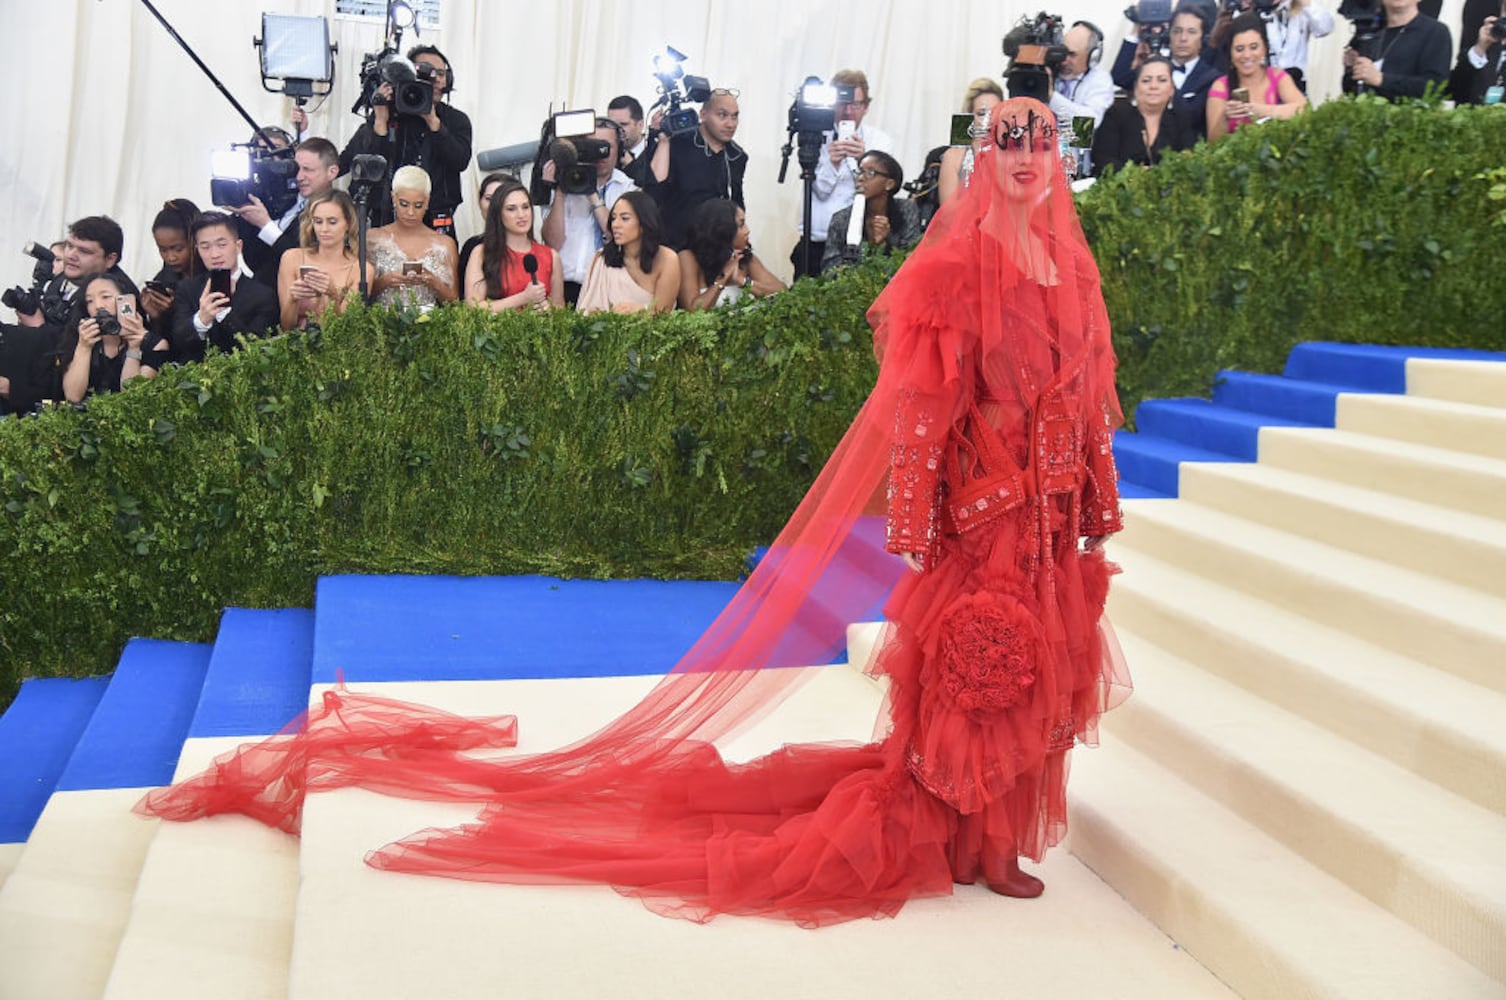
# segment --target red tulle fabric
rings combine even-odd
[[[719,914],[773,915],[809,926],[895,913],[908,898],[949,893],[953,883],[1000,879],[1018,856],[1038,858],[1066,832],[1067,750],[1077,741],[1094,743],[1098,716],[1128,692],[1128,678],[1102,612],[1112,566],[1078,541],[1118,529],[1118,508],[1108,435],[1119,422],[1108,327],[1097,278],[1057,155],[1054,117],[1036,101],[999,104],[990,146],[979,154],[969,186],[938,213],[927,235],[869,312],[882,365],[875,390],[769,553],[719,618],[642,702],[600,731],[557,752],[500,758],[477,750],[509,746],[516,732],[510,719],[472,720],[337,689],[302,727],[220,759],[206,774],[147,796],[138,810],[176,820],[235,810],[296,833],[304,792],[351,784],[401,796],[484,802],[475,823],[423,832],[368,855],[370,865],[398,871],[511,883],[605,882],[665,914],[703,921]],[[830,662],[845,646],[845,627],[869,614],[885,597],[886,639],[873,669],[890,679],[888,703],[871,744],[792,745],[746,764],[727,764],[715,747],[773,709],[810,672],[777,668]],[[849,539],[861,515],[888,510],[890,551],[914,551],[926,561],[922,574]],[[949,469],[965,466],[968,483],[1001,484],[969,505],[988,515],[961,529],[947,506]],[[986,436],[1006,469],[975,466]]]

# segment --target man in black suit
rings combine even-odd
[[[235,350],[237,334],[259,337],[276,328],[280,314],[276,292],[242,274],[238,267],[243,244],[237,234],[234,216],[218,212],[206,212],[194,222],[192,237],[207,273],[185,279],[176,287],[170,328],[171,360],[179,363],[202,360],[208,344],[225,351]],[[231,290],[228,295],[215,290],[215,275],[228,275]]]
[[[1443,85],[1449,80],[1449,59],[1452,43],[1448,29],[1438,21],[1420,12],[1418,0],[1383,0],[1386,27],[1368,46],[1369,51],[1361,52],[1351,48],[1345,50],[1344,61],[1348,71],[1343,82],[1344,92],[1353,93],[1362,88],[1392,102],[1422,97],[1429,85]]]
[[[1209,88],[1223,74],[1205,46],[1209,25],[1204,8],[1190,0],[1184,0],[1173,16],[1169,31],[1170,53],[1174,93],[1172,105],[1195,129],[1199,140],[1206,137],[1205,110]],[[1135,72],[1148,54],[1140,43],[1138,34],[1132,34],[1123,41],[1111,75],[1118,86],[1128,91],[1133,91]]]
[[[1450,82],[1451,95],[1457,104],[1501,103],[1504,99],[1500,90],[1491,89],[1501,87],[1506,76],[1506,67],[1503,63],[1503,41],[1494,29],[1506,26],[1506,4],[1497,5],[1497,0],[1490,0],[1484,11],[1471,0],[1465,7],[1463,36],[1460,54]],[[1471,15],[1479,16],[1479,24],[1471,26]]]
[[[276,291],[280,263],[284,253],[300,246],[302,210],[309,201],[331,191],[340,172],[339,151],[329,140],[312,136],[298,145],[294,158],[297,167],[296,178],[298,197],[293,206],[275,225],[281,226],[281,231],[270,245],[263,248],[265,229],[257,233],[255,238],[248,241],[243,228],[240,234],[246,250],[247,265],[252,268],[255,280]],[[237,213],[244,221],[245,217],[238,209]]]

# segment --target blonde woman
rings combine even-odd
[[[318,315],[326,308],[344,309],[351,295],[359,290],[359,266],[356,248],[357,209],[349,195],[339,190],[332,190],[309,201],[300,215],[300,250],[282,255],[278,276],[278,295],[281,308],[281,324],[284,329],[299,329],[305,327],[309,317]],[[373,276],[369,261],[367,267],[368,284]]]
[[[373,301],[383,305],[410,305],[425,308],[456,301],[458,297],[457,259],[458,249],[453,239],[428,227],[424,220],[431,198],[432,184],[429,174],[420,167],[409,165],[399,168],[393,177],[391,194],[396,221],[368,233],[367,254],[376,274],[370,288]]]
[[[990,116],[994,107],[1004,100],[1004,91],[997,82],[989,78],[978,78],[969,83],[960,110],[975,116],[971,131],[974,137],[968,146],[952,146],[942,157],[937,190],[940,205],[946,204],[958,190],[967,186],[975,158],[989,132]]]

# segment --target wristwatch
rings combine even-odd
[[[143,358],[142,352],[140,350],[132,349],[128,349],[125,353],[126,358],[139,361]]]

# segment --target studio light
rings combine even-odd
[[[326,94],[334,77],[334,54],[336,47],[330,43],[328,20],[323,17],[262,13],[262,36],[252,40],[261,53],[261,74],[264,88],[275,93],[283,93],[301,101],[317,94]],[[271,87],[270,80],[281,81],[281,87]]]

